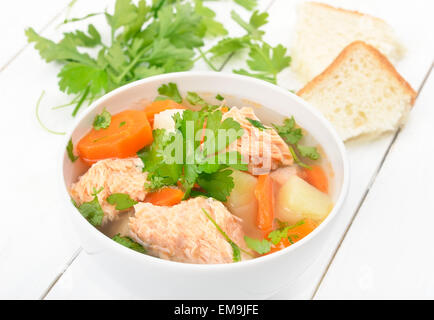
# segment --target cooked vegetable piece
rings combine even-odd
[[[319,190],[325,193],[328,193],[328,180],[325,171],[318,165],[314,165],[309,169],[304,169],[302,172],[301,177],[313,186],[317,188]]]
[[[238,170],[234,170],[232,174],[234,185],[230,195],[227,200],[227,205],[231,211],[234,209],[256,202],[255,192],[255,188],[257,183],[257,178],[247,173]]]
[[[156,191],[148,194],[145,200],[145,202],[149,202],[153,204],[153,205],[164,206],[172,206],[177,204],[180,203],[184,196],[184,192],[182,190],[174,188],[166,187]]]
[[[258,209],[257,201],[254,193],[257,182],[257,178],[256,177],[242,171],[234,170],[232,176],[234,183],[234,187],[231,192],[229,197],[227,199],[226,205],[231,213],[242,219],[243,228],[246,234],[251,237],[260,237],[262,236],[256,227],[256,213]]]
[[[79,156],[85,161],[90,164],[102,159],[111,158],[127,158],[135,155],[138,150],[148,145],[153,142],[152,130],[146,116],[146,112],[135,110],[127,110],[112,116],[111,123],[106,129],[97,131],[93,129],[79,141],[77,148]],[[123,121],[125,124],[120,126]]]
[[[288,181],[281,188],[278,195],[278,205],[283,208],[279,210],[279,219],[292,223],[294,219],[298,219],[300,214],[304,218],[310,218],[316,221],[321,221],[327,217],[333,207],[333,203],[330,197],[326,194],[320,191],[299,177],[295,175],[290,177]],[[293,214],[296,216],[290,216],[286,220],[280,213],[285,211]]]
[[[255,190],[255,196],[258,202],[258,211],[256,219],[256,225],[262,232],[267,233],[272,230],[274,217],[274,212],[273,189],[272,180],[268,174],[258,176],[258,181]]]
[[[151,126],[153,125],[154,119],[155,114],[157,114],[165,110],[172,109],[186,109],[185,107],[172,100],[166,99],[168,100],[157,100],[146,106],[144,110]]]
[[[318,225],[311,219],[307,218],[298,223],[295,227],[290,227],[288,228],[286,236],[282,237],[280,241],[276,245],[272,242],[270,251],[266,254],[269,254],[275,252],[285,248],[295,243],[305,237],[313,231]]]
[[[154,115],[153,125],[152,125],[154,130],[157,129],[164,129],[168,132],[175,132],[175,122],[173,118],[175,114],[180,113],[182,114],[183,110],[184,109],[168,109]]]

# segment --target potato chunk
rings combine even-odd
[[[333,203],[330,197],[326,194],[320,191],[296,175],[292,175],[289,179],[282,187],[279,191],[278,196],[278,213],[279,219],[292,223],[304,218],[310,218],[319,222],[325,219],[332,209],[333,207]]]

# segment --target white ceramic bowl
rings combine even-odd
[[[344,146],[337,134],[326,119],[320,113],[297,96],[282,88],[253,78],[231,74],[203,72],[184,72],[155,76],[132,83],[115,90],[97,100],[86,110],[80,114],[73,127],[66,137],[64,147],[71,137],[75,144],[91,126],[95,115],[105,107],[112,114],[128,108],[143,108],[137,102],[143,99],[152,101],[158,94],[157,89],[162,83],[175,82],[183,95],[188,91],[207,93],[213,98],[218,92],[229,99],[229,105],[251,104],[262,105],[282,115],[281,119],[293,115],[299,125],[306,129],[324,149],[334,172],[334,178],[331,185],[335,206],[324,222],[305,238],[293,245],[276,253],[244,262],[220,265],[198,265],[172,262],[141,254],[126,248],[111,240],[85,220],[71,203],[67,188],[85,169],[78,162],[71,164],[63,147],[61,181],[65,202],[68,206],[67,213],[81,240],[84,250],[90,254],[111,277],[130,290],[132,296],[139,298],[220,299],[234,299],[265,298],[270,296],[302,274],[319,254],[327,237],[331,223],[340,210],[347,193],[348,185],[348,163]],[[262,119],[267,117],[266,109],[258,108],[257,112]]]

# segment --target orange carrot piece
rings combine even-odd
[[[88,164],[92,164],[99,160],[109,158],[127,158],[135,155],[138,150],[152,143],[153,139],[151,127],[147,119],[145,112],[137,110],[127,110],[112,116],[109,128],[97,130],[93,129],[78,142],[77,147],[79,156]]]
[[[305,180],[310,184],[315,187],[319,190],[325,193],[328,193],[328,180],[326,175],[323,169],[318,165],[314,165],[310,167],[312,169],[304,168],[301,177]]]
[[[271,231],[273,227],[274,213],[274,208],[273,189],[272,180],[268,174],[266,175],[259,175],[258,178],[257,184],[255,188],[254,193],[258,203],[258,210],[256,220],[256,224],[259,229],[265,234]]]
[[[272,244],[270,252],[266,253],[269,254],[281,250],[299,241],[305,237],[313,231],[318,225],[311,219],[307,218],[303,219],[303,223],[289,230],[288,231],[288,237],[283,238],[277,245]]]
[[[148,194],[145,199],[145,202],[149,202],[155,205],[160,206],[172,206],[177,204],[180,203],[184,196],[184,192],[182,190],[174,188],[166,187],[156,191]]]
[[[172,100],[158,100],[151,103],[144,108],[144,110],[151,125],[153,126],[154,118],[155,114],[157,114],[165,110],[172,109],[186,109],[185,107],[179,104]]]

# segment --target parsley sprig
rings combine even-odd
[[[284,119],[284,125],[280,126],[273,124],[273,126],[281,137],[287,143],[292,156],[295,162],[299,165],[306,168],[310,168],[310,166],[302,162],[299,158],[295,150],[295,149],[299,152],[302,157],[306,157],[312,160],[318,160],[321,156],[315,147],[299,145],[299,141],[302,139],[303,135],[302,129],[296,126],[296,123],[294,117]]]
[[[188,92],[186,99],[191,103],[202,107],[200,111],[185,110],[182,114],[178,113],[173,116],[175,123],[176,132],[169,132],[163,129],[153,130],[154,142],[137,153],[144,165],[144,171],[148,172],[148,189],[153,190],[166,186],[182,184],[186,198],[190,197],[194,185],[198,185],[201,189],[200,194],[214,198],[220,201],[226,200],[234,186],[231,169],[247,170],[247,164],[243,163],[241,155],[236,151],[224,151],[230,144],[243,135],[243,130],[238,122],[230,118],[224,119],[221,111],[214,106],[209,104],[195,92]],[[226,136],[224,141],[213,141],[212,137],[217,138],[222,131],[234,133]],[[208,132],[201,140],[188,134],[190,128],[195,134]],[[175,83],[172,90],[178,92]],[[168,88],[164,84],[161,88]]]
[[[263,40],[264,31],[259,29],[268,23],[268,13],[256,10],[252,14],[248,22],[244,20],[234,11],[231,12],[232,19],[246,31],[245,35],[238,37],[227,37],[221,40],[207,52],[212,55],[210,59],[213,60],[219,57],[226,57],[234,54],[244,49],[249,49],[249,57],[247,64],[251,71],[244,69],[233,70],[234,73],[253,77],[273,83],[277,85],[277,75],[284,69],[290,65],[291,57],[286,53],[286,49],[283,45],[279,44],[273,47]],[[204,61],[209,64],[207,60]]]
[[[286,55],[286,49],[281,45],[273,47],[263,41],[264,30],[259,29],[267,23],[268,14],[254,11],[247,23],[233,10],[231,16],[247,33],[242,37],[227,37],[228,32],[221,23],[217,21],[215,12],[203,4],[203,0],[153,0],[150,4],[145,0],[141,0],[136,4],[131,0],[116,0],[113,12],[104,12],[90,13],[82,17],[65,19],[64,24],[87,20],[104,14],[109,31],[103,29],[99,30],[91,23],[85,29],[65,33],[59,42],[55,42],[40,35],[32,28],[25,29],[25,33],[29,43],[34,43],[41,57],[47,62],[57,62],[63,66],[58,74],[60,91],[73,96],[71,102],[54,108],[75,105],[71,115],[75,116],[82,107],[116,88],[133,81],[164,73],[190,70],[198,60],[202,59],[214,70],[218,70],[213,65],[212,60],[219,57],[224,57],[245,49],[249,50],[248,66],[251,70],[239,69],[234,72],[276,83],[278,73],[289,65],[290,57]],[[253,10],[257,5],[257,0],[233,0],[238,4],[248,10]],[[204,39],[220,37],[220,42],[203,53]],[[179,97],[174,96],[169,85],[160,95],[173,97],[175,101],[179,101]],[[110,35],[110,41],[103,41],[105,32]]]
[[[92,200],[88,202],[83,202],[81,205],[77,205],[74,200],[73,203],[77,208],[80,213],[93,225],[95,226],[99,226],[103,223],[102,222],[104,215],[104,213],[99,202],[98,197],[97,195],[103,190],[103,186],[98,190],[94,189],[92,195],[94,196],[93,200]]]
[[[262,255],[271,251],[272,245],[276,245],[283,240],[281,239],[287,238],[290,243],[293,244],[295,239],[299,236],[288,234],[290,230],[295,228],[305,223],[304,220],[302,220],[293,225],[289,225],[283,224],[278,229],[274,230],[268,234],[267,238],[262,240],[251,238],[247,236],[243,236],[248,247],[259,254]]]

